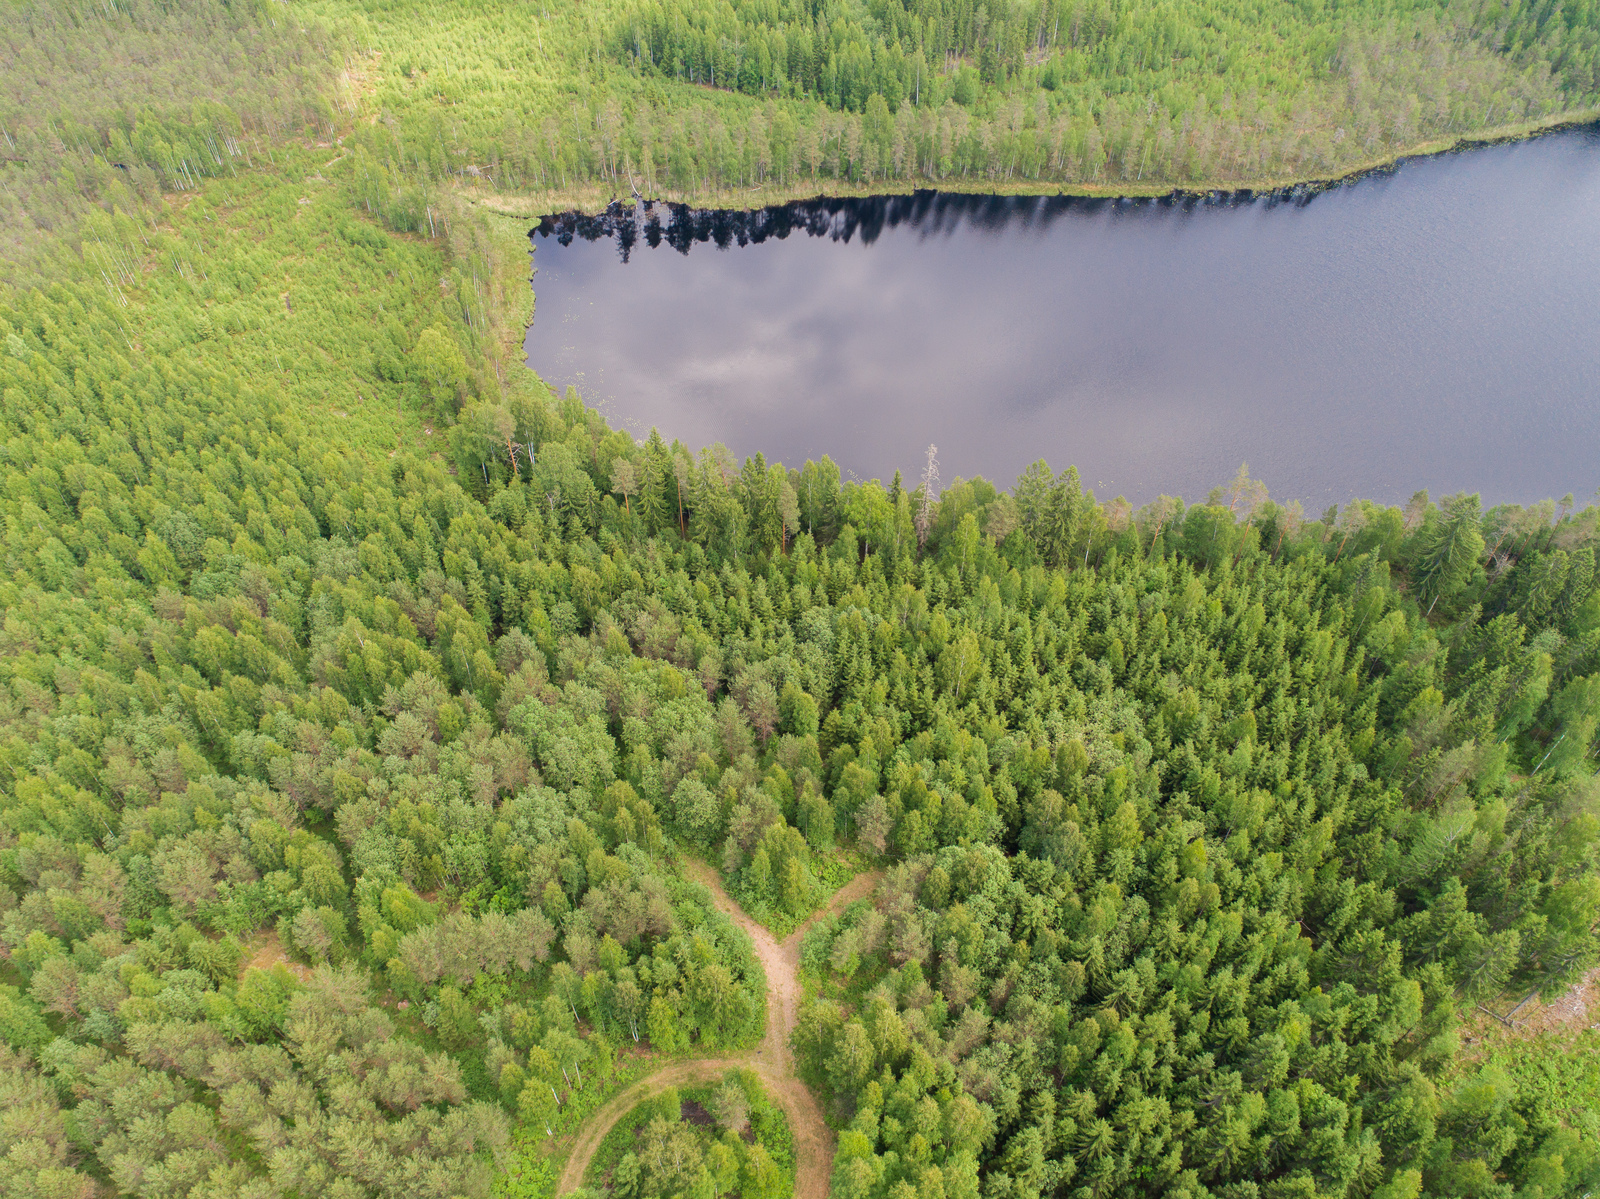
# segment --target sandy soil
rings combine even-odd
[[[269,970],[278,965],[283,965],[303,981],[309,980],[312,972],[307,966],[292,959],[288,956],[276,931],[268,928],[244,945],[245,955],[239,970],[240,978],[251,968]]]
[[[1596,969],[1547,1005],[1535,998],[1510,1019],[1535,1033],[1556,1030],[1573,1031],[1585,1027],[1593,1027],[1596,1020],[1600,1018],[1600,969]]]
[[[807,928],[822,915],[834,912],[871,893],[881,876],[876,871],[860,874],[835,893],[829,903],[781,944],[725,894],[715,873],[700,862],[687,863],[688,874],[709,888],[717,906],[750,936],[767,978],[767,1020],[764,1038],[756,1050],[707,1058],[676,1061],[620,1092],[579,1130],[555,1189],[558,1196],[578,1188],[598,1147],[613,1125],[637,1104],[669,1087],[716,1078],[735,1066],[753,1069],[787,1116],[794,1139],[797,1165],[795,1199],[826,1199],[836,1141],[814,1096],[795,1074],[789,1040],[796,1023],[801,994],[798,978],[800,941]]]

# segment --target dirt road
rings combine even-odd
[[[877,872],[861,873],[840,889],[822,910],[781,944],[725,894],[715,873],[699,862],[688,862],[687,873],[710,889],[716,905],[750,936],[767,978],[767,1020],[764,1038],[756,1050],[674,1062],[620,1092],[580,1128],[556,1187],[558,1197],[578,1188],[597,1149],[613,1125],[639,1103],[669,1087],[715,1079],[734,1066],[752,1069],[789,1119],[797,1156],[796,1199],[826,1199],[834,1154],[834,1137],[813,1094],[796,1076],[789,1041],[796,1022],[801,993],[798,977],[800,941],[805,931],[820,916],[834,912],[871,893],[880,876]]]

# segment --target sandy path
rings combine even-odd
[[[579,1130],[555,1189],[558,1196],[579,1188],[597,1149],[614,1124],[642,1101],[669,1087],[715,1079],[733,1067],[751,1068],[787,1116],[794,1139],[797,1165],[795,1199],[826,1199],[831,1173],[835,1140],[816,1099],[796,1075],[788,1040],[796,1024],[801,992],[798,976],[800,938],[815,920],[871,893],[880,878],[879,872],[864,872],[842,887],[820,911],[781,943],[751,918],[724,891],[716,874],[701,862],[686,862],[687,874],[709,888],[717,906],[750,936],[767,978],[767,1018],[765,1035],[757,1050],[708,1058],[675,1061],[627,1088],[605,1105]]]

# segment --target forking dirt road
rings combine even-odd
[[[794,1139],[796,1162],[795,1199],[826,1199],[836,1140],[815,1097],[796,1075],[789,1040],[796,1023],[801,990],[798,978],[800,941],[805,931],[819,918],[841,910],[850,903],[871,893],[881,874],[865,871],[843,886],[820,911],[781,943],[751,918],[725,892],[715,874],[702,863],[691,861],[685,863],[688,875],[708,887],[717,906],[750,936],[767,979],[767,1014],[765,1035],[757,1049],[705,1058],[677,1060],[619,1092],[579,1129],[555,1190],[557,1197],[579,1188],[595,1153],[614,1124],[642,1101],[672,1086],[714,1079],[733,1067],[752,1069],[787,1116]]]

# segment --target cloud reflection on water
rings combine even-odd
[[[1199,498],[1246,459],[1277,495],[1323,504],[1356,494],[1401,501],[1416,488],[1481,490],[1488,501],[1592,492],[1600,477],[1600,137],[1588,130],[1424,160],[1317,195],[1146,203],[933,195],[819,202],[739,214],[671,210],[546,220],[534,238],[538,313],[526,341],[530,364],[557,386],[570,382],[641,437],[652,424],[694,446],[716,441],[793,464],[826,453],[859,477],[913,473],[928,442],[939,444],[944,478],[979,473],[1007,484],[1033,458],[1077,466],[1099,493],[1145,500],[1162,491]]]

